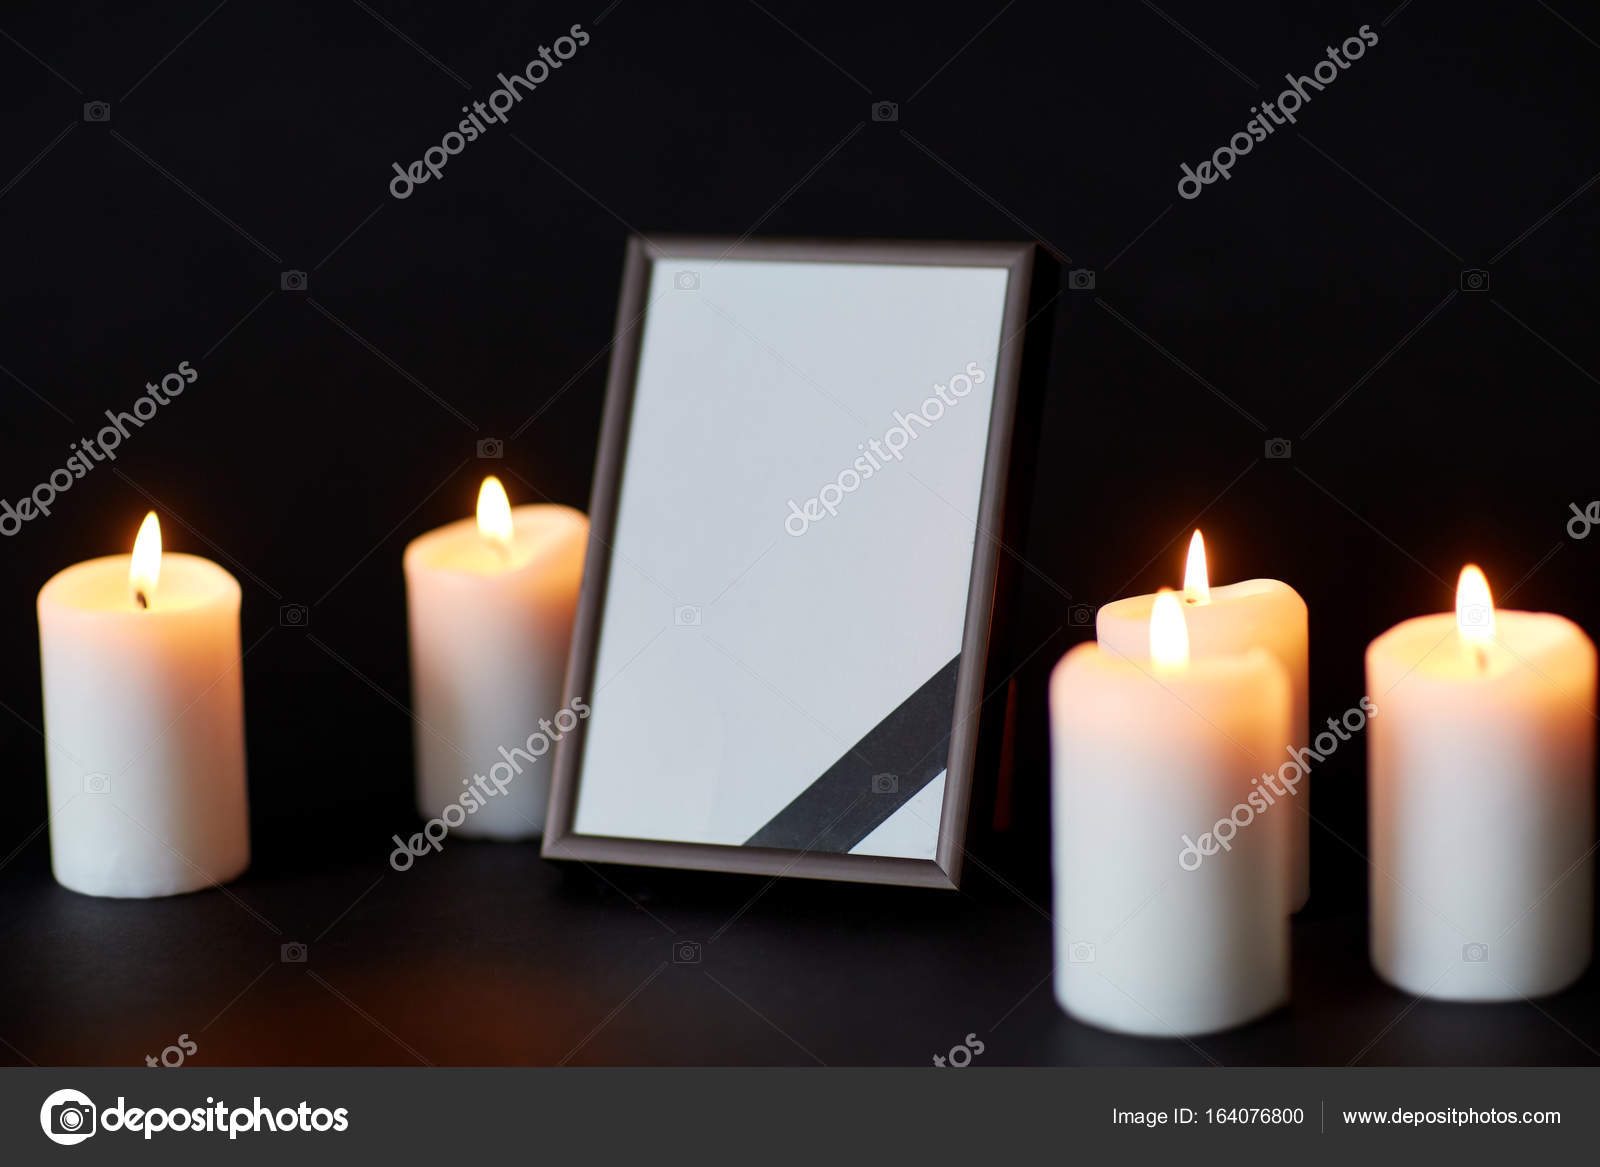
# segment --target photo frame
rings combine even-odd
[[[975,784],[998,760],[1004,697],[987,703],[1031,462],[1032,416],[1041,399],[1058,272],[1034,244],[632,237],[628,242],[590,510],[590,542],[575,623],[566,691],[589,711],[557,747],[543,853],[547,858],[950,888],[958,887]]]

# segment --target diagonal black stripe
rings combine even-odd
[[[947,742],[953,725],[960,657],[959,653],[746,841],[745,845],[795,850],[848,852],[947,767]]]

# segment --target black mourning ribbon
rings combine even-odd
[[[956,655],[746,841],[744,845],[803,851],[849,852],[947,767],[948,741],[952,730],[960,656]]]

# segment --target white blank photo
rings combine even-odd
[[[652,264],[620,484],[572,823],[575,834],[734,846],[776,846],[925,859],[934,857],[968,598],[1009,272],[1000,266],[669,259]]]

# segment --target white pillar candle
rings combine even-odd
[[[454,833],[503,839],[530,838],[543,831],[549,787],[551,732],[546,727],[561,709],[572,625],[587,545],[588,520],[581,512],[559,505],[529,505],[512,509],[498,480],[490,477],[480,492],[477,518],[458,521],[418,537],[404,550],[415,723],[417,809],[425,819],[438,818],[471,787],[477,791]]]
[[[1483,573],[1470,566],[1461,573],[1456,612],[1406,620],[1372,641],[1365,654],[1368,691],[1380,710],[1369,731],[1370,936],[1373,965],[1386,980],[1412,994],[1455,1000],[1509,1000],[1555,993],[1579,978],[1589,961],[1592,947],[1595,814],[1596,649],[1574,623],[1552,614],[1494,610]]]
[[[239,621],[242,591],[233,576],[213,562],[189,554],[162,554],[158,524],[152,512],[142,525],[133,554],[99,558],[71,566],[48,580],[38,596],[52,865],[56,881],[76,892],[107,897],[152,897],[191,891],[233,879],[246,869],[250,858]]]
[[[1292,912],[1304,907],[1310,895],[1310,770],[1316,761],[1310,753],[1308,619],[1307,604],[1291,586],[1274,579],[1254,579],[1217,587],[1209,585],[1203,541],[1198,529],[1191,539],[1182,596],[1192,652],[1196,657],[1236,654],[1258,646],[1273,655],[1284,666],[1291,688],[1290,733],[1276,747],[1266,769],[1276,772],[1292,757],[1303,777],[1293,784],[1293,805],[1289,808],[1290,830],[1289,904]],[[1141,595],[1112,602],[1098,609],[1096,637],[1104,648],[1133,658],[1143,655],[1154,595]]]
[[[1124,1033],[1165,1036],[1207,1033],[1239,1025],[1278,1007],[1289,994],[1289,924],[1285,877],[1290,819],[1259,786],[1262,758],[1280,748],[1290,720],[1290,685],[1280,663],[1266,651],[1188,658],[1182,609],[1169,591],[1156,599],[1147,622],[1148,651],[1133,659],[1089,643],[1074,647],[1051,676],[1053,862],[1057,1000],[1068,1013],[1089,1024]]]

